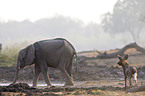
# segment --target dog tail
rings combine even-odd
[[[134,80],[137,81],[137,73],[134,73]]]

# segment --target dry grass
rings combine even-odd
[[[16,65],[17,59],[17,57],[19,50],[23,48],[23,47],[27,45],[27,43],[23,43],[21,44],[15,44],[12,46],[5,46],[2,50],[0,54],[0,67],[5,66],[12,66]]]

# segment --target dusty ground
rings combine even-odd
[[[1,95],[6,95],[11,94],[20,95],[32,95],[36,94],[47,95],[81,95],[103,95],[107,96],[110,95],[110,96],[114,95],[118,96],[119,95],[130,95],[128,96],[139,95],[137,96],[145,95],[145,92],[126,93],[126,91],[124,91],[124,77],[122,68],[117,65],[118,59],[119,58],[105,59],[98,59],[96,58],[97,52],[82,52],[84,53],[79,53],[78,64],[78,71],[77,75],[75,71],[73,71],[73,75],[75,83],[75,85],[71,87],[57,86],[39,88],[32,88],[26,83],[32,83],[33,79],[34,70],[33,66],[28,67],[20,71],[19,76],[18,82],[16,85],[2,86],[0,88]],[[128,61],[129,62],[131,66],[135,66],[137,68],[138,72],[138,86],[145,85],[145,55],[143,55],[131,49],[126,52],[130,54]],[[14,75],[15,71],[15,67],[0,67],[0,83],[8,83],[12,82]],[[56,82],[64,82],[64,78],[61,73],[58,69],[56,69],[48,68],[49,72],[51,81]],[[41,75],[39,80],[40,82],[38,83],[45,83],[42,75]],[[114,52],[112,51],[108,51],[108,53],[110,52]],[[75,69],[75,65],[74,68],[72,69]]]

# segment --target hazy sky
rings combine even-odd
[[[70,16],[70,17],[82,20],[86,23],[91,22],[95,22],[99,23],[101,19],[100,16],[105,13],[108,12],[112,12],[113,7],[117,0],[0,0],[0,21],[4,21],[13,20],[21,21],[26,19],[28,20],[35,21],[42,18],[47,18],[52,17],[56,15]]]

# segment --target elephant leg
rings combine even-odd
[[[18,67],[14,78],[12,85],[13,84],[15,84],[17,79],[18,79],[18,74],[19,70]]]
[[[39,77],[41,70],[38,64],[36,62],[35,67],[35,74],[33,82],[33,87],[36,87],[38,82]]]
[[[49,77],[48,70],[47,68],[43,68],[42,72],[46,83],[47,83],[47,86],[51,86],[51,82]]]
[[[39,68],[36,69],[40,69],[44,77],[45,83],[46,81],[47,86],[51,86],[50,80],[48,74],[48,68],[47,70],[48,67],[44,59],[43,60],[43,56],[42,56],[37,53],[36,54],[36,61],[38,66],[39,64]],[[40,75],[36,74],[36,78],[37,77]],[[34,81],[37,82],[37,80]],[[39,72],[38,71],[38,73],[39,73]]]
[[[73,81],[72,68],[72,62],[73,58],[72,58],[69,63],[69,65],[67,69],[67,73],[70,75],[71,79],[71,81]]]
[[[65,69],[60,69],[62,73],[62,75],[63,73],[66,78],[66,82],[65,85],[74,85],[72,80],[70,76]]]
[[[64,65],[68,63],[64,62],[66,60],[61,60],[58,67],[64,76],[66,77],[66,81],[65,86],[68,85],[74,85],[72,81],[71,77],[68,73],[65,68],[66,66]]]
[[[43,56],[42,56],[38,53],[36,51],[36,61],[39,66],[42,73],[44,77],[45,81],[47,84],[47,86],[51,86],[51,84],[48,74],[48,67],[44,59],[43,60]]]

